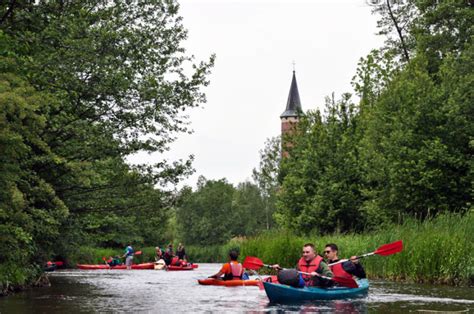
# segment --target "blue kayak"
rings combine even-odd
[[[266,293],[271,303],[288,303],[312,300],[325,300],[342,299],[367,296],[369,285],[368,279],[361,279],[357,281],[359,288],[336,287],[328,288],[308,287],[300,288],[296,288],[286,285],[267,282],[263,282]]]

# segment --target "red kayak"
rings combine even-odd
[[[110,267],[110,266],[103,264],[98,264],[94,265],[90,264],[77,264],[77,268],[87,270],[100,270],[117,269],[122,270],[127,269],[126,265],[119,265]],[[149,269],[154,269],[154,263],[144,263],[140,264],[134,264],[132,265],[132,269],[138,270]]]
[[[199,285],[205,285],[228,286],[232,287],[239,286],[259,286],[262,282],[278,282],[277,277],[278,276],[267,276],[269,277],[262,278],[262,280],[258,279],[238,280],[240,279],[234,280],[226,280],[211,278],[209,278],[198,280]]]
[[[192,264],[184,266],[179,266],[169,265],[167,269],[169,270],[167,271],[181,271],[192,270],[196,268],[198,268],[198,264]]]

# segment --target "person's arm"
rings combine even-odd
[[[227,273],[227,268],[230,267],[228,264],[224,264],[219,271],[215,274],[211,276],[208,277],[210,278],[214,278],[218,279],[219,278],[226,273]]]
[[[354,262],[352,258],[351,260],[343,263],[342,266],[345,271],[352,275],[362,279],[367,277],[364,269],[362,265],[357,261],[358,262]]]
[[[314,277],[319,275],[332,278],[333,276],[333,274],[329,267],[325,262],[321,262],[319,267],[317,271],[318,272],[313,272],[310,274]]]

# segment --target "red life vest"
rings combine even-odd
[[[308,263],[306,261],[303,257],[298,262],[298,267],[299,271],[310,273],[312,272],[316,272],[320,265],[321,261],[323,261],[323,259],[321,256],[317,255],[313,260]],[[302,274],[302,278],[305,280],[305,284],[309,286],[311,277],[310,275]]]
[[[233,279],[241,279],[242,277],[243,271],[243,267],[241,263],[235,263],[229,262],[230,266],[231,272]]]
[[[352,275],[344,270],[342,263],[337,264],[332,266],[330,266],[331,271],[333,272],[334,276],[353,279],[352,278]]]

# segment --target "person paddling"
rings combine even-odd
[[[366,278],[366,274],[364,268],[359,262],[356,256],[352,256],[348,261],[344,262],[331,266],[329,266],[334,275],[339,277],[350,278],[353,276],[357,277],[361,279]],[[326,244],[324,252],[326,258],[329,264],[338,262],[340,260],[338,257],[338,247],[335,243]]]
[[[306,286],[329,287],[333,285],[332,281],[318,276],[333,277],[333,273],[320,255],[317,255],[314,244],[310,243],[307,243],[303,245],[302,256],[298,262],[297,266],[297,270],[303,272],[311,274],[299,274],[301,280],[299,286]],[[298,276],[298,275],[293,268],[293,271],[288,273],[289,276]],[[277,264],[271,266],[275,269],[280,270],[283,269]],[[280,271],[281,275],[279,278],[285,277],[285,273],[287,270]],[[288,280],[294,282],[295,277]]]
[[[226,280],[235,280],[248,279],[248,276],[244,272],[244,268],[242,264],[237,261],[239,254],[236,250],[229,250],[229,256],[230,260],[227,264],[226,262],[217,273],[208,277],[211,278]]]
[[[132,267],[133,261],[134,251],[130,243],[126,248],[125,251],[124,256],[123,254],[122,258],[124,257],[126,258],[125,263],[128,270],[130,270]]]
[[[121,264],[120,258],[119,256],[115,256],[115,257],[110,256],[108,260],[106,262],[110,267],[117,266]]]

